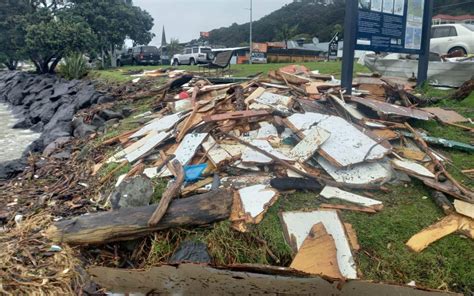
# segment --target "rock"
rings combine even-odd
[[[125,107],[121,110],[123,111],[121,112],[124,118],[131,116],[133,113],[133,108],[129,107]]]
[[[135,207],[145,206],[150,204],[154,191],[154,187],[152,181],[145,176],[136,176],[135,178],[129,179],[123,181],[112,195],[111,200],[112,207],[115,211],[115,209]]]
[[[0,163],[0,180],[4,180],[9,179],[15,176],[24,171],[24,170],[27,166],[27,163],[25,159],[16,159],[18,160],[14,160],[6,162]]]
[[[94,89],[95,88],[88,86],[90,87],[84,87],[79,90],[76,94],[75,96],[74,103],[76,105],[77,109],[82,109],[90,107],[92,104],[92,100],[93,98],[96,93]]]
[[[30,127],[30,131],[31,130],[38,133],[42,132],[44,128],[44,123],[42,122],[38,122],[38,123]]]
[[[106,122],[106,120],[101,117],[100,116],[96,114],[93,118],[91,122],[92,125],[97,127],[99,128],[104,126]]]
[[[22,120],[13,125],[12,129],[29,129],[32,125],[29,119],[25,119],[23,120]]]
[[[186,241],[182,243],[172,256],[169,261],[170,264],[193,263],[199,264],[204,263],[208,264],[211,263],[211,258],[208,252],[207,245],[201,242],[193,241]]]
[[[66,160],[71,158],[71,152],[69,151],[65,151],[55,154],[54,153],[51,157],[55,159],[62,160]]]
[[[74,129],[73,136],[76,138],[84,138],[96,132],[97,129],[98,128],[92,125],[89,125],[83,122],[82,122]]]
[[[107,121],[113,119],[123,119],[123,115],[121,113],[117,112],[107,109],[100,111],[99,116],[106,120]]]
[[[111,96],[107,96],[103,95],[105,96],[100,96],[97,101],[97,104],[103,104],[110,103],[115,101],[115,98]]]
[[[72,138],[70,137],[60,137],[51,143],[44,149],[43,154],[44,157],[49,157],[55,150],[64,145],[70,142]]]
[[[106,127],[108,128],[112,127],[120,122],[119,119],[110,119],[112,120],[108,120],[105,124]]]

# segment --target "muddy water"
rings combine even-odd
[[[20,158],[24,150],[35,140],[41,135],[28,130],[24,130],[14,129],[10,128],[18,121],[11,113],[8,108],[7,104],[0,103],[0,163],[6,161]]]

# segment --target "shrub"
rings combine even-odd
[[[83,55],[79,53],[74,54],[70,55],[65,58],[63,63],[59,67],[59,74],[67,79],[80,79],[87,75],[89,71],[89,66],[88,68],[87,62]]]

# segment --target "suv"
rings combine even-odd
[[[145,65],[149,64],[154,65],[158,65],[160,62],[160,54],[158,48],[154,46],[140,46],[134,47],[129,49],[125,52],[121,54],[117,61],[117,66],[128,65]]]
[[[432,26],[431,33],[431,51],[443,55],[448,53],[450,54],[458,50],[462,51],[465,54],[470,54],[474,53],[474,26],[466,24],[447,24],[445,25],[438,25]]]
[[[173,66],[183,65],[187,65],[206,64],[212,62],[215,56],[210,47],[205,47],[195,46],[193,47],[186,47],[183,52],[183,54],[177,54],[173,56],[172,61]]]

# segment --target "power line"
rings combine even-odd
[[[448,7],[459,6],[461,5],[473,3],[474,5],[474,1],[470,0],[472,1],[461,2],[463,3],[450,4],[438,6],[434,7],[435,9]]]

